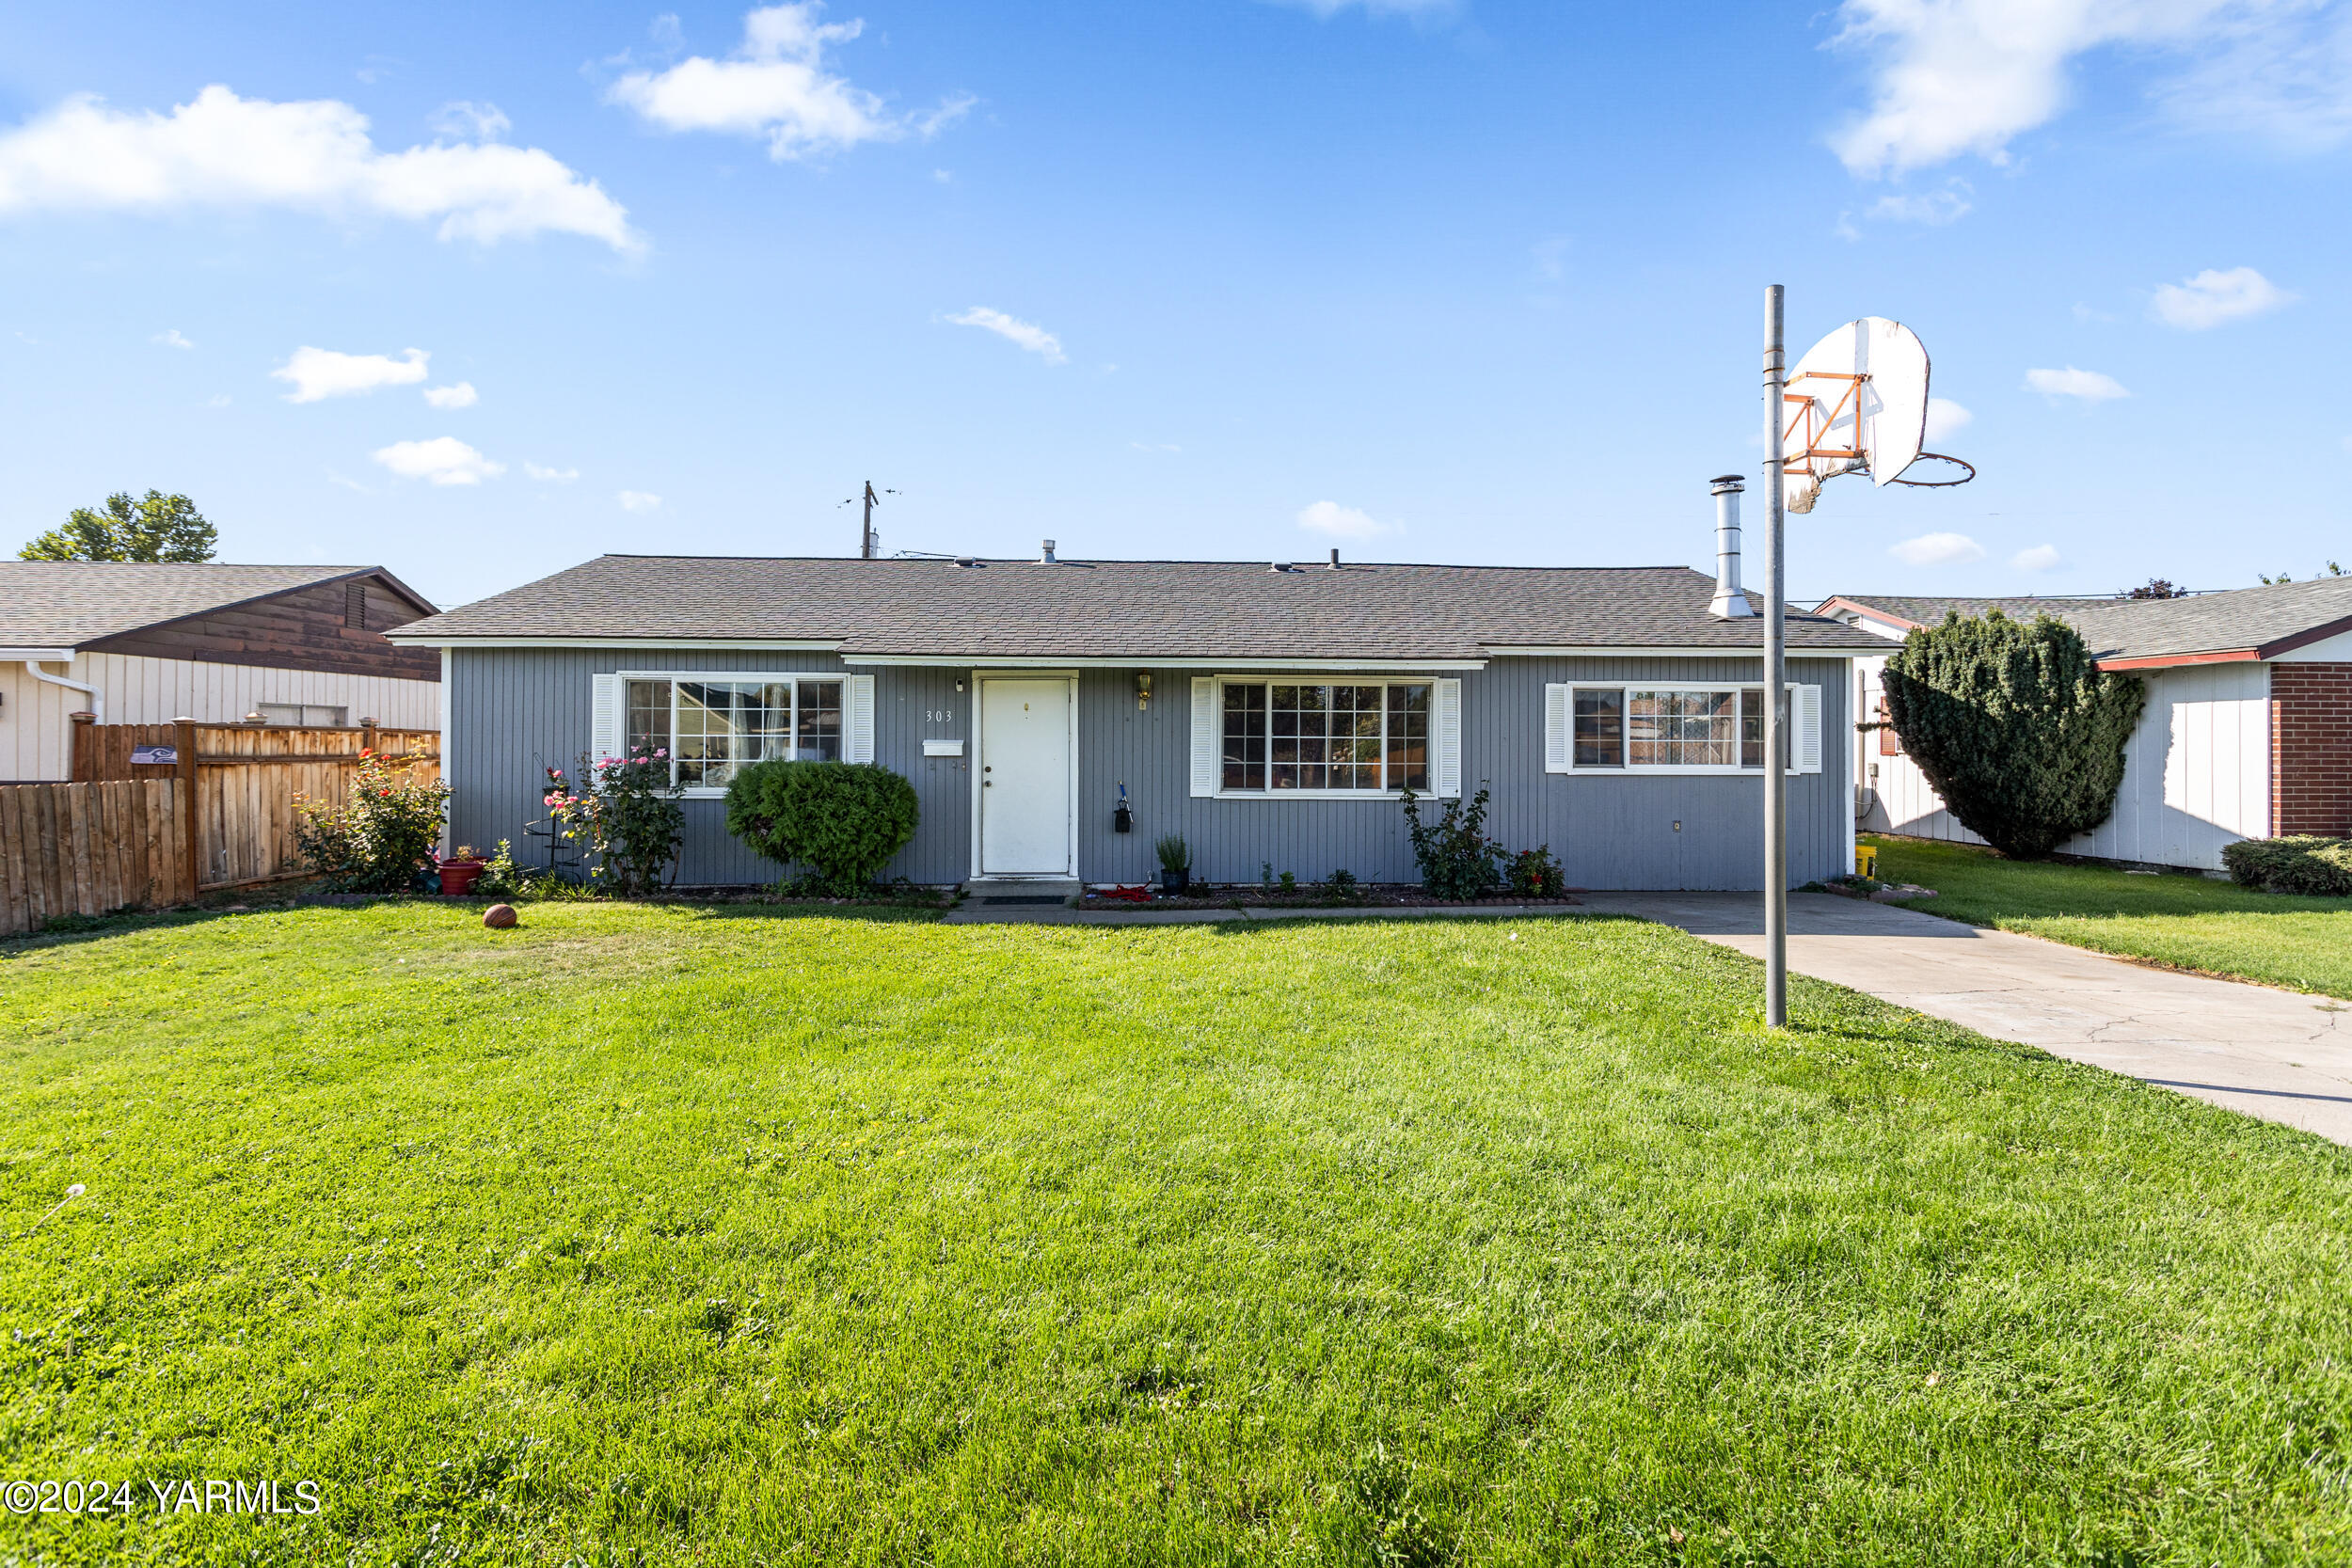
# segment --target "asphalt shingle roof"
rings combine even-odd
[[[2038,596],[1981,597],[1850,594],[1836,596],[1846,602],[1867,606],[1915,625],[1940,625],[1948,611],[1955,611],[1967,618],[1995,608],[2011,618],[2029,618],[2042,612],[2064,618],[2080,608],[2114,602],[2114,596]],[[1826,610],[1830,602],[1825,600],[1820,608]]]
[[[1317,563],[1277,572],[1263,562],[1110,561],[1068,562],[815,559],[605,556],[541,580],[399,628],[395,641],[435,641],[452,638],[838,641],[847,655],[973,657],[1475,659],[1498,644],[1760,648],[1761,621],[1721,622],[1707,613],[1714,578],[1686,568],[1518,568],[1351,563],[1335,570]],[[1883,641],[1828,619],[1796,614],[1788,623],[1791,650],[1881,647]]]
[[[1940,623],[1945,608],[1968,615],[1997,605],[2007,614],[2027,614],[2044,610],[2075,626],[2098,658],[2126,661],[2253,650],[2267,657],[2325,628],[2352,629],[2352,576],[2328,578],[2157,600],[2117,598],[2061,600],[1932,599],[1857,594],[1838,595],[1851,603],[1871,606],[1921,624]]]
[[[0,561],[0,647],[72,647],[115,635],[372,569],[368,567],[179,563]]]

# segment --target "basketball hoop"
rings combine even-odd
[[[1966,483],[1976,477],[1977,472],[1973,465],[1962,459],[1945,454],[1921,451],[1915,462],[1937,462],[1954,465],[1964,471],[1958,478],[1932,480],[1898,477],[1892,483],[1917,487],[1950,487]]]
[[[1915,333],[1886,318],[1868,317],[1846,324],[1815,344],[1789,372],[1784,391],[1783,479],[1787,510],[1808,514],[1827,479],[1866,471],[1877,486],[1899,482],[1932,488],[1963,483],[1975,476],[1972,467],[1959,479],[1902,481],[1900,477],[1923,453],[1930,370],[1929,356]]]

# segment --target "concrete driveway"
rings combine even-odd
[[[1790,895],[1790,969],[1964,1025],[1985,1036],[2018,1041],[2352,1146],[2352,1003],[2148,968],[2039,939],[1969,927],[1915,911],[1824,895]],[[1760,958],[1761,901],[1754,895],[1597,893],[1581,895],[1588,909],[1660,921]]]

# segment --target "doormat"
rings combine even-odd
[[[998,895],[974,898],[969,902],[981,907],[1016,906],[1060,906],[1070,902],[1067,897],[1045,895]]]

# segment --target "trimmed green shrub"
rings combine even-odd
[[[2124,748],[2144,705],[2145,689],[2137,677],[2101,673],[2082,638],[2068,625],[2045,615],[2025,624],[1994,610],[1978,619],[1949,613],[1941,626],[1915,629],[1885,663],[1884,686],[1889,718],[1907,752],[1961,822],[2001,851],[2015,858],[2043,857],[2069,838],[2103,824],[2111,814],[2123,773]]]
[[[886,863],[914,837],[920,809],[914,787],[904,777],[878,765],[776,760],[739,768],[726,794],[725,821],[728,831],[761,854],[787,865],[798,863],[813,866],[824,890],[834,896],[850,896],[867,890]]]
[[[2240,841],[2225,847],[2222,857],[2233,881],[2248,888],[2277,893],[2328,896],[2352,896],[2352,840],[2307,835]]]

